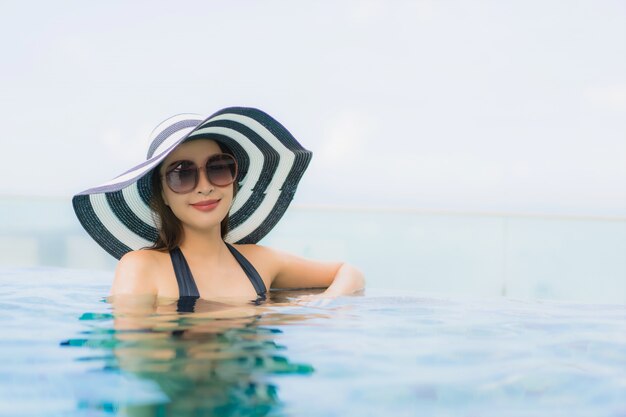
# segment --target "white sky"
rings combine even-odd
[[[446,210],[626,216],[626,1],[383,1],[118,1],[96,2],[3,1],[0,17],[0,95],[3,163],[0,173],[0,195],[70,195],[113,178],[145,158],[148,134],[163,119],[182,112],[208,114],[234,104],[261,108],[280,120],[315,156],[294,200],[299,204],[393,206]]]

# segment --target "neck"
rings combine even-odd
[[[223,239],[222,240],[219,224],[218,226],[209,230],[200,230],[185,228],[182,241],[180,245],[181,250],[183,250],[186,256],[197,257],[201,257],[205,260],[218,259],[226,248]]]

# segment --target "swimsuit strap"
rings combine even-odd
[[[172,262],[179,289],[179,309],[184,308],[180,311],[188,311],[193,308],[195,300],[199,298],[199,292],[187,262],[180,248],[177,247],[169,252]],[[244,271],[254,287],[258,297],[257,301],[266,299],[266,288],[264,283],[259,274],[250,262],[238,251],[231,245],[226,242],[226,245]],[[184,305],[180,305],[182,301]]]
[[[199,293],[188,264],[180,248],[177,247],[170,251],[170,255],[174,269],[179,289],[179,297],[188,296],[192,296],[199,297]]]
[[[244,256],[231,245],[225,242],[227,247],[236,259],[252,283],[257,293],[260,298],[265,299],[266,295],[266,288],[264,283],[256,269],[253,266]]]
[[[179,289],[179,299],[177,305],[177,312],[193,312],[195,308],[195,304],[200,295],[187,262],[181,250],[177,247],[170,251],[170,255],[174,269]]]

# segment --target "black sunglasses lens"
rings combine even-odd
[[[208,179],[213,184],[217,186],[225,186],[234,182],[237,174],[237,166],[233,157],[227,154],[221,154],[210,158],[207,162],[206,169]]]
[[[193,162],[187,161],[179,164],[172,170],[166,174],[166,181],[171,190],[177,193],[183,193],[191,191],[196,187],[198,178],[197,175],[198,173],[197,168]]]

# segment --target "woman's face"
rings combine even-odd
[[[233,184],[226,186],[216,186],[209,182],[204,167],[208,158],[213,155],[223,153],[215,141],[204,139],[198,139],[180,144],[162,163],[160,170],[162,177],[162,196],[164,201],[181,222],[184,228],[190,228],[204,231],[214,228],[220,229],[220,223],[228,214],[233,198]],[[167,184],[165,177],[165,173],[178,166],[180,161],[191,161],[198,167],[203,167],[198,173],[198,182],[195,188],[189,192],[180,194],[172,191]]]

